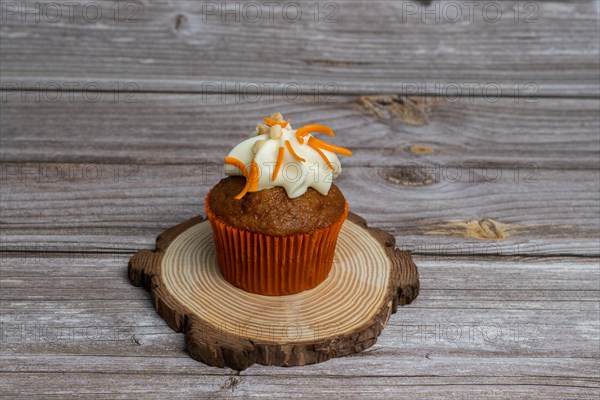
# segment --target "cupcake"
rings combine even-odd
[[[266,295],[289,295],[315,287],[326,278],[332,267],[337,238],[348,212],[348,205],[340,190],[332,181],[342,170],[337,154],[351,156],[350,150],[321,141],[312,135],[319,133],[335,136],[331,129],[322,125],[310,125],[294,130],[288,121],[278,113],[264,119],[265,124],[259,124],[249,138],[235,147],[224,160],[226,178],[220,181],[208,194],[206,200],[206,213],[212,227],[220,272],[228,282],[251,293]]]

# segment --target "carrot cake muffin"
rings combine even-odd
[[[225,172],[228,177],[219,182],[209,193],[206,199],[206,211],[212,227],[220,271],[228,282],[249,292],[266,295],[288,295],[315,287],[325,279],[331,270],[338,235],[348,212],[348,205],[340,190],[332,181],[342,170],[337,154],[348,156],[352,154],[349,150],[319,140],[312,134],[319,133],[335,136],[329,127],[321,125],[308,125],[296,130],[278,112],[258,125],[250,138],[237,145],[225,159]]]

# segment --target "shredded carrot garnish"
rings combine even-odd
[[[250,187],[249,191],[252,192],[256,191],[258,188],[259,180],[259,176],[260,172],[257,164],[253,159],[251,166],[251,170],[249,179],[250,183]]]
[[[298,161],[303,162],[305,162],[305,159],[299,156],[294,150],[289,140],[286,140],[285,143],[287,148],[295,159]]]
[[[265,123],[270,127],[271,127],[275,125],[279,125],[283,128],[285,128],[289,123],[290,119],[289,119],[285,121],[278,121],[274,119],[270,118],[264,118]]]
[[[314,142],[311,142],[309,139],[308,145],[318,153],[323,159],[326,163],[329,168],[333,171],[335,171],[334,167],[333,166],[326,156],[321,150],[321,149],[314,144]]]
[[[225,157],[225,161],[224,159],[225,164],[230,165],[236,167],[241,170],[242,173],[245,178],[247,175],[247,169],[245,165],[240,160],[233,157]]]
[[[328,127],[323,125],[317,124],[310,124],[298,129],[296,132],[296,138],[301,144],[305,143],[303,138],[312,132],[321,133],[326,134],[333,137],[335,135],[332,130]]]
[[[248,191],[249,185],[248,186],[248,181],[246,181],[246,184],[242,191],[235,197],[235,199],[240,200],[245,196]]]
[[[283,162],[284,155],[284,151],[285,151],[284,147],[279,147],[278,153],[277,160],[274,171],[273,172],[271,180],[274,182],[277,177]]]
[[[253,192],[257,190],[259,181],[259,168],[255,161],[252,160],[249,177],[246,178],[246,183],[241,193],[240,193],[234,198],[238,200],[242,199],[247,192]]]
[[[316,138],[312,137],[310,137],[308,142],[309,144],[312,142],[314,146],[319,148],[323,150],[331,151],[331,152],[340,154],[346,156],[351,156],[353,152],[345,148],[324,142]]]

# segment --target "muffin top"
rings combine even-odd
[[[268,189],[247,193],[240,199],[236,199],[236,195],[242,191],[246,184],[246,178],[239,176],[233,176],[221,180],[210,192],[207,200],[212,213],[229,225],[248,230],[261,232],[265,234],[281,236],[294,234],[307,233],[329,226],[340,218],[345,211],[346,200],[336,185],[332,184],[327,194],[324,195],[309,187],[303,195],[295,198],[290,198],[283,187],[279,186]]]

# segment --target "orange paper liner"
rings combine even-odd
[[[330,226],[315,231],[311,233],[282,236],[264,234],[234,227],[213,214],[210,209],[207,195],[206,204],[206,213],[211,224],[216,247],[217,259],[221,274],[231,284],[249,292],[264,295],[287,295],[297,293],[315,287],[325,279],[331,270],[338,236],[348,212],[347,202],[342,216]]]

